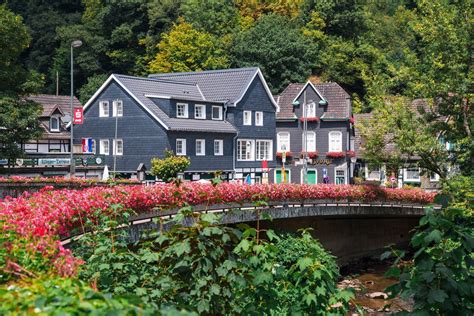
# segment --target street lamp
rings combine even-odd
[[[75,40],[71,43],[70,52],[70,101],[71,123],[70,127],[71,125],[70,152],[70,175],[71,179],[74,175],[75,171],[75,163],[73,155],[73,146],[74,146],[73,142],[74,134],[73,135],[74,127],[74,119],[73,98],[74,98],[73,91],[73,48],[77,48],[81,46],[83,42],[79,40]]]

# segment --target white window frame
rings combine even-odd
[[[316,152],[316,133],[313,131],[307,131],[306,136],[306,145],[305,147],[304,140],[304,132],[302,135],[302,148],[308,152]],[[310,135],[310,134],[314,136],[314,148],[308,148],[308,135]]]
[[[370,177],[370,175],[372,172],[377,172],[377,171],[373,170],[371,172],[371,167],[370,169],[368,163],[365,167],[365,176],[366,180],[373,181],[381,181],[382,169],[382,167],[380,166],[378,166],[378,173],[379,176],[377,177]]]
[[[175,149],[177,157],[178,156],[185,156],[186,154],[186,139],[180,138],[178,138],[177,137],[175,146],[176,145]],[[180,142],[182,143],[181,146],[182,151],[180,152],[178,152],[178,142]]]
[[[328,151],[331,152],[342,152],[342,132],[340,131],[332,131],[328,133]],[[333,146],[332,141],[332,139],[336,139],[337,142],[338,140],[338,145],[337,147]]]
[[[223,154],[223,140],[221,139],[215,139],[214,142],[214,155],[217,156],[222,156]],[[219,144],[217,148],[219,149],[216,154],[216,143]]]
[[[212,106],[212,110],[211,114],[212,120],[220,120],[224,119],[222,117],[223,110],[222,106]],[[214,117],[214,109],[217,108],[219,109],[219,117]]]
[[[290,151],[291,137],[290,132],[282,131],[277,133],[277,152],[284,152],[281,150],[282,146],[281,135],[284,134],[288,134],[288,141],[286,145],[287,145],[287,147],[285,151],[288,152]]]
[[[404,175],[404,181],[409,182],[414,182],[418,183],[421,182],[421,171],[419,167],[408,167],[403,169]],[[417,169],[418,171],[418,178],[409,178],[408,175],[408,169]]]
[[[112,112],[112,116],[115,117],[122,117],[123,115],[123,101],[121,100],[115,100],[114,102],[113,100]],[[119,107],[120,104],[120,111],[118,111]]]
[[[60,119],[59,117],[55,115],[56,116],[51,116],[50,119],[50,131],[53,132],[59,132],[60,130]],[[57,128],[52,128],[52,121],[55,120],[57,121]]]
[[[255,126],[263,126],[263,112],[261,111],[256,111],[255,114]]]
[[[343,166],[338,166],[334,168],[334,184],[336,184],[337,172],[337,171],[342,170],[344,173],[344,184],[347,184],[348,178],[347,169],[346,165],[341,165]]]
[[[99,117],[108,117],[110,116],[110,112],[109,101],[100,101],[99,104]]]
[[[206,152],[206,143],[205,139],[196,139],[195,148],[196,152],[196,156],[205,156]],[[198,152],[198,143],[201,143],[201,152]]]
[[[237,161],[255,161],[255,140],[251,139],[238,139],[237,142]],[[246,142],[246,144],[250,144],[250,150],[245,151],[249,153],[250,153],[250,158],[246,159],[248,158],[243,159],[239,156],[241,156],[240,151],[240,143],[242,142]]]
[[[433,172],[429,172],[429,181],[432,182],[439,182],[440,177],[439,174]]]
[[[252,124],[252,111],[245,110],[244,112],[243,110],[243,125],[247,126],[251,126]]]
[[[316,182],[315,184],[319,183],[318,182],[318,170],[315,168],[308,168],[307,171],[314,171],[315,173],[316,178]],[[301,179],[301,184],[304,184],[304,169],[301,169],[300,175]]]
[[[206,105],[200,104],[196,104],[195,107],[194,115],[195,119],[206,119]],[[201,110],[201,114],[203,115],[199,116],[197,114],[197,109],[200,108]]]
[[[179,118],[188,118],[189,113],[188,112],[188,104],[186,103],[176,103],[176,117]],[[184,106],[184,111],[183,115],[179,115],[179,110],[180,106]]]
[[[316,117],[316,104],[313,102],[306,104],[305,115],[306,118],[312,118]],[[309,110],[311,107],[311,113]]]
[[[123,143],[123,139],[114,139],[113,142],[113,154],[116,156],[122,156],[123,154],[124,147]],[[121,152],[119,152],[117,151],[118,147],[118,143],[121,143],[121,148],[122,148]]]
[[[273,159],[273,142],[272,140],[264,139],[257,139],[256,142],[255,147],[256,153],[255,155],[256,161],[264,161],[264,160],[268,161],[272,161]],[[259,148],[258,144],[262,142],[264,142],[269,144],[268,149],[268,156],[262,159],[259,158]]]
[[[110,143],[109,139],[100,139],[99,144],[99,153],[102,155],[107,155],[107,157],[110,153]]]

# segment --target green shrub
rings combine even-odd
[[[172,179],[177,177],[178,173],[182,173],[189,167],[190,163],[190,159],[185,156],[175,156],[172,151],[165,151],[165,158],[161,159],[159,158],[153,158],[151,161],[151,174],[166,182],[170,182]]]

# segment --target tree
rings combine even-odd
[[[279,92],[291,82],[302,82],[306,80],[311,73],[310,52],[308,44],[305,40],[300,31],[289,18],[282,16],[273,14],[269,15],[265,15],[258,19],[254,26],[236,36],[232,51],[234,59],[233,66],[238,67],[260,66],[267,79],[271,90],[275,93]]]
[[[151,170],[151,174],[166,182],[170,182],[172,179],[177,177],[178,173],[182,173],[189,167],[190,163],[190,159],[185,156],[175,156],[172,151],[166,150],[165,153],[165,158],[162,159],[158,158],[153,158],[151,161],[152,166]]]
[[[223,68],[229,67],[228,57],[224,48],[223,42],[216,37],[208,33],[196,30],[191,24],[180,19],[178,24],[175,24],[170,32],[163,35],[158,47],[159,52],[153,60],[149,64],[148,72],[175,72],[198,71]]]
[[[40,106],[34,102],[26,100],[25,96],[37,90],[41,83],[41,79],[36,73],[30,72],[23,68],[19,63],[19,57],[22,51],[28,46],[30,39],[27,29],[23,23],[21,17],[8,10],[5,5],[0,5],[0,46],[3,48],[0,52],[0,80],[2,83],[0,90],[0,158],[7,159],[11,161],[21,156],[23,152],[19,144],[29,140],[41,136],[41,130],[37,119],[40,112]]]
[[[87,79],[87,83],[82,86],[79,90],[79,99],[82,104],[85,104],[99,88],[106,80],[109,77],[105,74],[97,74],[99,75],[94,75],[92,76]]]

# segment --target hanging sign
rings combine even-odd
[[[76,107],[74,108],[74,112],[73,123],[76,124],[83,124],[83,108],[81,107]]]

